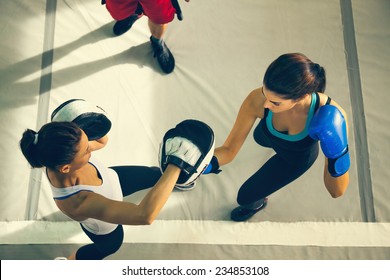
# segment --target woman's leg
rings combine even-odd
[[[108,234],[102,235],[97,235],[92,233],[88,231],[82,226],[81,227],[87,235],[94,243],[86,245],[78,249],[76,253],[76,260],[100,260],[114,253],[121,247],[123,240],[124,232],[123,234],[123,229],[122,225],[118,225],[118,227],[112,232]]]
[[[305,165],[292,165],[288,163],[277,154],[272,157],[254,174],[242,185],[238,193],[237,201],[240,206],[232,211],[231,218],[236,221],[243,221],[248,219],[261,209],[265,207],[267,201],[266,197],[287,185],[295,180],[307,171],[311,167],[315,160]]]
[[[267,196],[275,192],[295,180],[307,171],[311,167],[312,163],[305,166],[301,165],[292,165],[288,163],[277,154],[272,157],[254,174],[242,185],[238,193],[237,202],[241,205],[250,204]]]
[[[117,166],[111,167],[118,175],[122,190],[123,195],[126,196],[141,190],[152,187],[158,181],[161,176],[161,170],[157,167],[133,166]],[[123,241],[123,229],[122,225],[118,225],[118,227],[111,233],[104,235],[97,235],[88,231],[81,226],[83,230],[94,243],[86,245],[78,249],[76,253],[76,259],[95,260],[100,260],[116,252],[120,247]]]
[[[115,170],[118,175],[120,182],[122,190],[123,195],[126,196],[134,193],[141,190],[153,187],[158,181],[162,174],[158,167],[134,166],[115,166],[111,169]]]

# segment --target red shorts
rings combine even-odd
[[[153,23],[160,24],[164,24],[172,21],[175,14],[175,10],[172,5],[170,0],[106,0],[106,7],[112,17],[116,20],[122,20],[134,14],[137,8],[138,2],[143,6],[144,13]]]

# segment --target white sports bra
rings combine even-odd
[[[55,187],[50,184],[54,200],[62,200],[67,198],[82,191],[88,191],[97,193],[105,197],[113,200],[122,201],[123,197],[122,191],[117,173],[112,169],[106,167],[92,155],[89,162],[91,164],[95,167],[102,180],[102,184],[99,186],[81,185],[77,185],[69,187],[63,188],[59,188]],[[113,231],[118,225],[109,223],[99,220],[91,218],[87,218],[86,220],[80,221],[84,228],[89,231],[95,234],[100,235],[107,234]]]

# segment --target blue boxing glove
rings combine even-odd
[[[221,170],[219,168],[219,164],[218,159],[214,156],[213,156],[210,163],[208,165],[206,169],[204,170],[203,174],[208,174],[212,173],[217,174],[221,172]]]
[[[328,159],[328,170],[332,177],[338,177],[344,174],[349,170],[350,164],[350,159],[348,147],[347,132],[345,119],[339,109],[332,105],[325,105],[320,107],[313,117],[309,129],[309,135],[314,139],[320,141],[321,148],[324,154]]]

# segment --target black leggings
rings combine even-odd
[[[313,164],[318,154],[318,152],[313,155],[313,159],[303,164],[290,164],[280,156],[276,154],[272,157],[254,174],[242,185],[238,193],[237,200],[238,204],[245,207],[252,208],[251,205],[254,205],[255,202],[259,201],[290,183],[306,172]]]
[[[76,260],[101,260],[110,255],[114,253],[121,247],[123,240],[124,234],[122,225],[118,225],[116,229],[109,234],[101,235],[97,235],[92,233],[87,230],[80,224],[82,229],[85,233],[94,243],[86,245],[77,250],[76,255]]]
[[[93,243],[84,246],[78,249],[76,253],[76,259],[85,260],[100,260],[116,252],[122,245],[124,234],[122,225],[118,225],[114,231],[108,234],[102,235],[97,235],[90,232],[81,225],[83,230]],[[117,166],[111,167],[118,175],[122,190],[123,196],[127,196],[141,190],[154,186],[161,176],[161,170],[157,167],[133,166]]]

